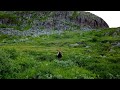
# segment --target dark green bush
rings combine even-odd
[[[16,49],[4,49],[7,54],[8,54],[9,58],[15,60],[19,54],[17,53]]]
[[[0,77],[1,79],[5,79],[7,74],[11,73],[10,66],[10,62],[8,53],[3,50],[0,50]]]
[[[98,38],[96,37],[94,37],[89,41],[93,42],[97,42],[98,40]]]

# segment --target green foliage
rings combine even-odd
[[[12,23],[17,23],[17,18],[19,18],[15,15],[11,13],[4,12],[0,12],[0,19],[4,19],[5,20],[6,18],[7,22]],[[8,20],[7,21],[7,19],[8,19]]]
[[[115,37],[111,34],[104,34],[106,33],[113,32],[111,33],[117,32],[118,29],[102,29],[104,30],[100,30],[82,31],[65,31],[64,33],[48,35],[43,35],[36,37],[24,37],[12,36],[4,35],[0,34],[0,78],[3,79],[33,79],[120,79],[120,49],[118,46],[114,45],[114,43],[119,43],[120,39],[119,37],[118,39],[119,34]],[[57,59],[56,54],[57,56],[57,50],[61,50],[63,56],[61,59]],[[72,43],[72,45],[77,44],[78,46],[73,47],[69,46],[71,45]]]
[[[74,11],[71,17],[72,19],[76,19],[76,18],[79,14],[78,15],[78,11]]]
[[[6,18],[15,19],[17,17],[13,14],[10,14],[6,12],[2,12],[1,10],[0,14],[0,18]]]
[[[10,64],[9,63],[9,58],[5,52],[3,51],[5,50],[0,50],[0,76],[1,80],[3,78],[5,78],[5,74],[8,74],[10,72],[9,69]]]
[[[0,28],[6,28],[8,26],[5,24],[0,24]]]
[[[31,28],[31,26],[30,25],[26,25],[23,29],[23,30],[27,30]]]
[[[94,37],[89,41],[93,42],[97,42],[98,39],[96,38],[98,37]]]

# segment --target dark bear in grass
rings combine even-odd
[[[58,51],[57,58],[60,60],[62,58],[62,54],[61,51]]]

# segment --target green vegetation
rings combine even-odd
[[[38,15],[40,14],[34,11],[0,11],[0,21],[1,25],[0,23],[0,28],[12,28],[16,30],[22,31],[30,29],[32,27],[33,23],[36,19],[40,21],[40,22],[44,22],[48,19],[49,15],[49,12],[45,12],[47,13],[43,16],[44,15]],[[45,28],[41,27],[40,30],[42,28],[43,29]],[[31,13],[31,17],[30,15]]]
[[[118,28],[110,28],[108,29],[101,30],[81,31],[65,31],[64,33],[58,34],[47,35],[43,35],[36,37],[23,37],[4,35],[0,34],[0,78],[3,79],[56,79],[120,79],[120,45],[116,45],[120,42],[120,29]],[[61,49],[63,56],[61,60],[60,61],[56,58],[57,50]]]
[[[17,16],[11,13],[12,14],[9,13],[0,11],[0,19],[10,19],[11,21],[16,22],[16,20],[14,20],[18,17]]]
[[[0,21],[2,21],[0,25],[0,28],[13,28],[19,30],[20,30],[20,26],[22,23],[19,19],[20,17],[16,15],[15,14],[10,12],[11,11],[6,12],[8,11],[0,11]]]
[[[72,19],[76,19],[76,18],[79,14],[78,15],[78,11],[74,11],[71,17]]]

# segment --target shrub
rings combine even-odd
[[[4,49],[7,54],[8,54],[9,58],[15,60],[17,58],[18,54],[16,50],[17,49],[12,48],[14,49]]]
[[[7,74],[11,73],[10,68],[10,62],[8,53],[7,53],[3,50],[0,49],[0,77],[1,79],[5,79]]]
[[[93,42],[97,42],[98,40],[98,38],[96,37],[94,37],[89,41]]]

